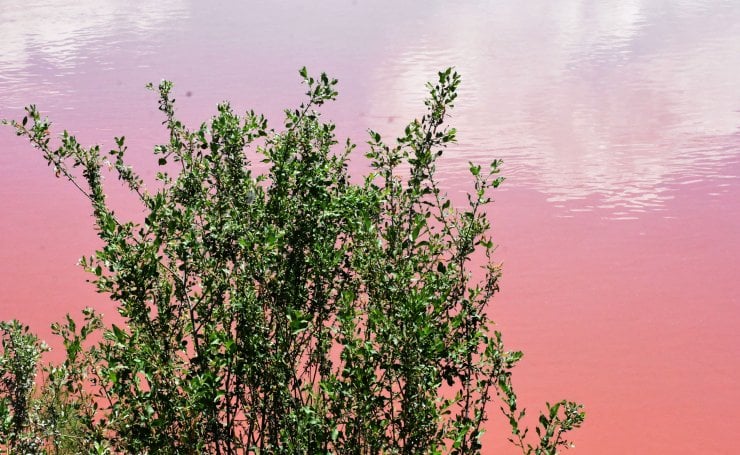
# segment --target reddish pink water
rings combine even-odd
[[[737,263],[740,256],[740,57],[740,3],[733,1],[601,1],[471,2],[453,7],[441,2],[278,2],[259,4],[160,1],[141,7],[120,0],[67,2],[48,0],[34,6],[18,5],[0,7],[0,117],[19,118],[22,106],[34,102],[61,127],[72,129],[84,140],[111,144],[113,135],[127,135],[134,163],[151,175],[150,148],[162,138],[154,97],[143,89],[145,83],[166,77],[176,81],[183,118],[194,122],[214,113],[215,102],[229,98],[239,110],[250,107],[276,118],[282,107],[297,103],[302,92],[296,72],[300,66],[327,71],[341,80],[341,99],[326,111],[340,126],[340,132],[361,142],[367,126],[394,135],[407,119],[420,114],[425,81],[447,65],[455,65],[465,81],[454,119],[462,138],[443,163],[443,178],[453,194],[460,191],[467,162],[504,158],[507,181],[492,212],[505,273],[502,291],[492,310],[510,346],[527,352],[516,375],[520,392],[529,407],[566,397],[587,403],[588,424],[576,434],[576,454],[737,454],[740,419],[740,288]],[[70,186],[55,180],[39,157],[5,128],[0,131],[0,318],[21,317],[46,336],[49,323],[91,303],[112,314],[112,307],[91,289],[75,262],[96,245],[86,205]],[[516,453],[504,446],[500,420],[493,419],[488,438],[497,453]]]

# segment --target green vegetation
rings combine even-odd
[[[69,318],[53,328],[66,350],[66,361],[37,368],[45,346],[17,321],[0,325],[0,444],[10,453],[201,453],[362,454],[477,453],[490,406],[500,407],[512,428],[511,440],[527,454],[552,454],[568,444],[563,435],[583,422],[582,406],[562,400],[540,416],[534,442],[529,442],[512,384],[510,371],[523,354],[504,350],[501,334],[492,330],[486,307],[498,289],[500,270],[491,257],[494,249],[485,210],[492,190],[500,184],[498,160],[486,167],[470,164],[474,188],[464,209],[455,209],[435,179],[436,161],[456,134],[445,123],[461,78],[448,68],[430,88],[426,115],[410,123],[393,147],[371,130],[368,154],[373,170],[356,185],[347,174],[348,157],[356,147],[348,141],[337,153],[333,124],[324,122],[315,109],[337,96],[335,79],[310,77],[304,68],[300,73],[307,88],[307,99],[298,109],[286,111],[283,128],[270,129],[265,118],[252,112],[237,116],[227,102],[218,106],[218,115],[194,130],[188,129],[176,116],[170,81],[156,87],[170,142],[154,147],[160,169],[152,191],[125,161],[126,143],[122,136],[107,156],[98,146],[84,147],[65,131],[58,146],[51,144],[50,123],[31,105],[22,121],[9,123],[39,150],[58,176],[71,182],[89,199],[103,248],[81,261],[98,290],[114,300],[124,324],[107,326],[93,309],[84,310],[82,323]],[[120,219],[108,205],[100,171],[109,165],[140,202],[146,216],[141,224]],[[481,281],[473,280],[473,264],[482,264]]]

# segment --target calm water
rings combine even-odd
[[[461,140],[443,161],[443,178],[452,195],[462,192],[467,162],[504,158],[507,181],[492,212],[505,272],[502,291],[492,310],[511,347],[527,352],[517,378],[527,406],[566,397],[587,403],[588,423],[576,436],[575,454],[737,453],[740,404],[740,180],[740,2],[715,0],[493,1],[451,6],[445,2],[220,2],[216,5],[164,0],[144,6],[118,0],[46,1],[4,2],[0,8],[0,117],[19,118],[24,104],[35,103],[61,127],[75,131],[82,140],[110,145],[114,135],[126,134],[134,163],[151,176],[150,146],[163,139],[154,97],[143,88],[146,82],[175,79],[182,117],[195,122],[213,114],[216,102],[229,98],[238,109],[253,108],[277,118],[282,108],[300,102],[297,69],[304,65],[339,78],[341,96],[326,113],[339,124],[340,133],[361,142],[368,126],[394,136],[406,120],[421,114],[424,83],[438,70],[454,64],[465,80],[454,118]],[[91,303],[112,314],[111,306],[93,291],[74,262],[97,245],[85,204],[70,186],[55,180],[40,158],[4,128],[0,132],[0,318],[21,317],[46,335],[48,323]],[[508,453],[500,419],[492,419],[489,452]]]

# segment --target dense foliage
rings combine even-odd
[[[0,444],[9,451],[60,453],[327,453],[360,454],[477,453],[491,403],[497,400],[512,429],[512,441],[528,454],[552,454],[567,444],[562,435],[581,424],[584,416],[580,406],[563,400],[540,415],[536,442],[529,443],[511,381],[511,369],[523,354],[504,350],[501,334],[492,330],[486,307],[498,289],[500,270],[492,258],[494,248],[485,211],[492,189],[500,184],[498,160],[486,168],[470,164],[474,188],[464,209],[456,209],[435,180],[436,162],[456,133],[444,123],[457,95],[460,77],[448,68],[430,88],[426,115],[408,125],[395,145],[388,145],[372,130],[367,154],[373,170],[356,184],[347,173],[348,158],[355,147],[349,140],[339,152],[333,124],[322,121],[316,108],[336,97],[336,79],[311,77],[302,69],[308,99],[298,109],[286,111],[283,129],[270,129],[265,118],[252,112],[239,116],[224,102],[210,121],[191,131],[176,116],[170,81],[156,87],[170,142],[154,147],[160,169],[152,191],[125,161],[126,143],[122,136],[107,156],[97,146],[85,147],[65,131],[58,146],[51,143],[50,123],[31,105],[22,121],[10,123],[39,150],[57,175],[70,181],[89,199],[103,248],[80,263],[93,274],[96,288],[116,302],[123,324],[106,326],[94,310],[85,310],[82,324],[70,318],[54,327],[68,354],[63,364],[45,366],[37,381],[35,372],[45,346],[16,321],[0,325]],[[108,203],[101,179],[107,165],[139,200],[146,214],[142,223],[120,220]],[[475,264],[482,264],[481,280],[473,279]]]

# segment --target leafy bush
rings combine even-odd
[[[156,88],[170,142],[154,147],[160,168],[154,190],[147,189],[142,178],[125,162],[125,137],[116,138],[116,148],[106,156],[98,146],[84,147],[65,130],[59,146],[51,145],[50,123],[31,105],[21,122],[9,122],[38,149],[58,176],[69,180],[89,199],[103,248],[80,262],[93,276],[97,290],[113,298],[124,324],[104,328],[99,316],[89,309],[79,329],[71,318],[53,328],[62,337],[68,358],[63,364],[47,366],[36,397],[35,420],[45,424],[32,426],[26,411],[40,350],[36,338],[12,325],[3,326],[8,341],[22,335],[24,343],[2,343],[3,385],[4,445],[20,449],[18,432],[34,430],[40,446],[50,453],[90,452],[171,453],[465,453],[478,453],[489,403],[498,397],[512,428],[512,440],[524,453],[551,454],[567,444],[562,435],[581,424],[584,416],[580,406],[563,400],[540,417],[535,446],[528,443],[511,381],[511,369],[523,354],[504,350],[501,334],[492,330],[486,307],[498,289],[500,270],[492,258],[494,248],[485,211],[492,190],[500,184],[498,160],[486,168],[470,164],[474,188],[464,209],[455,209],[435,178],[436,162],[456,133],[444,123],[456,98],[460,77],[448,68],[429,89],[426,115],[410,123],[393,147],[371,130],[368,153],[373,170],[359,183],[352,183],[346,167],[355,145],[349,142],[337,153],[334,125],[323,121],[315,108],[337,97],[336,79],[310,77],[304,68],[300,73],[307,88],[307,99],[298,109],[286,111],[283,129],[270,129],[265,118],[252,112],[237,116],[227,102],[219,105],[216,117],[190,130],[176,116],[171,82],[164,81]],[[118,218],[107,202],[101,174],[108,165],[136,196],[147,215],[141,224]],[[475,263],[483,263],[482,280],[472,279]]]
[[[23,453],[35,452],[43,442],[30,429],[33,415],[32,408],[32,394],[37,371],[37,365],[43,352],[47,349],[34,334],[30,333],[28,326],[24,326],[18,321],[0,322],[0,343],[3,354],[0,358],[0,441],[5,445],[15,447],[19,451]]]

